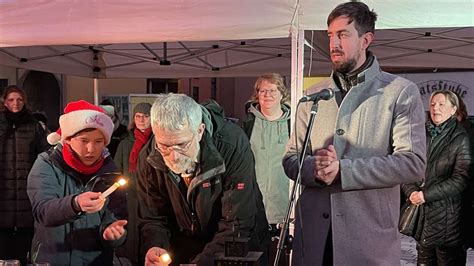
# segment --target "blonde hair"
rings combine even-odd
[[[290,99],[290,94],[288,90],[285,85],[283,77],[279,74],[275,73],[267,73],[260,76],[255,83],[254,88],[254,93],[252,96],[251,101],[258,102],[259,96],[258,91],[259,93],[260,86],[263,81],[266,81],[270,83],[275,85],[282,96],[282,98],[280,102],[281,104],[286,103],[288,103]]]
[[[431,104],[432,99],[435,95],[442,94],[446,97],[445,98],[452,104],[450,105],[454,106],[458,111],[459,107],[459,101],[457,96],[454,92],[447,90],[437,90],[439,91],[435,91],[431,94],[429,102]]]

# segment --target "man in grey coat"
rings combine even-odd
[[[424,176],[426,164],[426,149],[424,125],[425,119],[422,102],[416,85],[406,79],[381,71],[378,61],[368,49],[374,37],[376,14],[363,3],[349,2],[336,7],[328,17],[328,33],[333,72],[330,78],[310,88],[308,94],[316,93],[325,88],[331,88],[335,93],[335,97],[327,101],[319,101],[319,108],[310,137],[309,147],[303,159],[301,182],[304,187],[296,208],[295,237],[293,256],[293,265],[400,265],[400,236],[398,230],[400,195],[400,184],[418,181]],[[313,103],[309,102],[301,105],[297,113],[295,130],[290,138],[283,161],[286,174],[296,180],[298,169],[298,152],[302,147]]]

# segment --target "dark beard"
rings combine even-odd
[[[356,65],[356,60],[353,58],[349,60],[348,61],[341,64],[335,64],[334,62],[332,63],[333,67],[333,70],[342,74],[347,74],[354,70],[354,69]]]

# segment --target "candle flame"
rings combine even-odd
[[[170,255],[167,253],[165,253],[160,256],[160,260],[164,263],[169,263],[171,259]]]
[[[122,178],[123,179],[120,179],[117,183],[121,186],[125,185],[127,182],[126,180]]]

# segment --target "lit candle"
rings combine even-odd
[[[105,199],[107,197],[117,189],[117,188],[126,184],[126,180],[122,178],[116,182],[105,191],[99,196]]]
[[[171,258],[169,254],[167,253],[165,253],[160,256],[160,261],[166,264],[169,264],[171,262]]]

